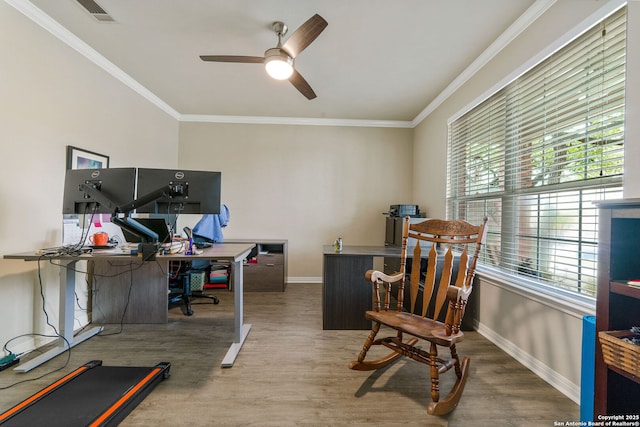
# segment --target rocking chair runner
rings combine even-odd
[[[469,370],[469,358],[459,359],[455,345],[464,338],[460,327],[468,298],[471,292],[478,254],[486,238],[486,217],[481,225],[475,226],[460,220],[429,220],[411,225],[408,217],[404,219],[400,268],[400,272],[392,275],[372,270],[366,272],[365,277],[372,282],[374,293],[374,310],[365,312],[365,317],[373,322],[373,326],[356,361],[350,363],[349,368],[355,370],[374,370],[382,368],[404,356],[430,366],[432,402],[428,405],[427,412],[432,415],[442,415],[451,412],[457,405],[465,385]],[[421,314],[413,314],[418,297],[421,278],[421,242],[431,242],[431,248],[428,253],[427,268],[423,275],[424,283]],[[407,261],[407,249],[409,238],[415,239],[409,282],[410,312],[403,311]],[[453,368],[457,378],[449,394],[444,398],[440,399],[439,376]],[[378,360],[364,361],[371,345],[383,345],[393,351]],[[439,285],[435,286],[438,252],[437,245],[447,245]],[[453,286],[451,278],[454,254],[452,248],[460,251],[458,273]],[[382,324],[397,331],[395,336],[376,338]],[[438,356],[438,346],[450,348],[451,359],[445,360]],[[390,309],[393,288],[392,284],[397,284],[397,304],[395,310]],[[416,345],[420,339],[431,342],[428,351]],[[442,308],[448,300],[448,305],[444,322],[438,320]],[[467,247],[471,244],[475,244],[474,252],[470,262]],[[384,301],[381,308],[380,289],[382,283],[385,289]],[[405,342],[403,334],[411,335]]]

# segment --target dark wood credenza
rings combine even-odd
[[[336,252],[333,245],[323,246],[323,329],[371,329],[371,322],[365,319],[364,314],[366,310],[371,310],[373,303],[372,284],[365,280],[365,271],[374,268],[374,257],[400,257],[400,248],[393,246],[344,246],[342,252]]]
[[[228,239],[224,242],[231,243],[253,243],[256,245],[253,252],[249,256],[249,262],[245,263],[243,271],[244,277],[244,292],[284,292],[286,289],[288,273],[287,267],[288,261],[288,240],[284,239]]]

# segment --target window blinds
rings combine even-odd
[[[449,125],[447,192],[447,216],[479,223],[484,215],[489,217],[489,234],[483,257],[485,262],[532,283],[541,283],[595,296],[597,236],[597,208],[594,201],[621,197],[624,159],[624,107],[626,8],[622,8],[466,113]]]

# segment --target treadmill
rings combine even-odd
[[[39,426],[56,427],[92,426],[116,426],[151,392],[160,381],[169,377],[170,362],[162,362],[153,367],[138,367],[104,366],[99,359],[89,362],[63,377],[0,415],[0,426],[26,426],[35,427]]]

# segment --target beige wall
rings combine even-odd
[[[575,400],[579,400],[580,366],[579,360],[582,329],[582,314],[593,314],[593,307],[564,306],[548,298],[498,285],[495,280],[482,279],[478,291],[480,298],[479,330],[538,374]],[[417,202],[424,203],[431,202],[431,210],[436,215],[445,215],[447,121],[467,107],[501,82],[528,63],[541,52],[553,45],[569,31],[606,4],[606,2],[574,0],[559,0],[545,13],[415,128],[415,163],[419,162],[428,153],[431,167],[417,171],[414,186]],[[631,1],[629,9],[629,29],[627,83],[627,115],[632,118],[631,112],[640,110],[640,83],[638,79],[640,63],[640,49],[634,49],[640,42],[637,29],[640,25],[640,2]],[[640,157],[638,139],[629,136],[640,134],[637,120],[627,119],[626,164]],[[626,168],[625,195],[639,195],[637,168]]]
[[[4,2],[0,2],[0,126],[0,140],[3,160],[0,174],[0,255],[60,245],[62,225],[61,205],[66,161],[66,145],[72,145],[109,155],[112,167],[139,166],[171,167],[177,164],[178,121],[151,104],[45,31]],[[17,335],[33,332],[52,333],[45,325],[35,263],[0,260],[0,344]],[[42,262],[42,273],[48,311],[52,323],[57,326],[58,306],[58,268]],[[12,348],[26,348],[30,345],[23,338],[13,343]],[[81,298],[87,291],[78,289]]]
[[[393,203],[412,203],[412,129],[279,125],[258,125],[195,123],[180,123],[180,166],[185,168],[218,170],[222,172],[222,200],[230,208],[231,220],[224,232],[225,238],[264,238],[287,239],[289,243],[289,277],[291,281],[307,280],[318,281],[322,275],[322,246],[331,243],[341,235],[346,245],[378,245],[384,242],[384,213]]]

